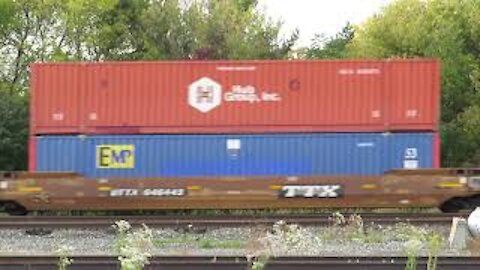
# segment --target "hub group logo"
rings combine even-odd
[[[190,85],[188,91],[188,102],[191,106],[195,108],[201,112],[205,113],[213,109],[221,104],[222,96],[222,89],[221,85],[209,78],[203,77]]]
[[[280,94],[276,91],[264,90],[266,91],[258,91],[255,86],[249,84],[245,85],[236,84],[232,85],[230,89],[226,89],[225,93],[223,93],[222,85],[215,81],[207,77],[203,77],[191,83],[188,89],[188,104],[203,113],[206,113],[221,105],[222,101],[227,103],[238,102],[242,102],[252,104],[258,104],[266,102],[277,102],[281,101]]]
[[[134,145],[96,145],[96,162],[97,168],[126,169],[134,168],[135,164],[135,160]]]

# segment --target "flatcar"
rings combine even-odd
[[[480,205],[480,169],[453,169],[444,169],[392,170],[380,176],[324,176],[244,177],[170,178],[87,178],[79,174],[58,172],[52,173],[4,172],[0,175],[0,203],[5,212],[14,215],[23,215],[31,211],[46,210],[138,210],[181,209],[247,209],[348,207],[369,208],[438,207],[444,212],[448,212],[471,208]]]

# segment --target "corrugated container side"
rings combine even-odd
[[[396,129],[409,130],[438,130],[439,118],[440,94],[439,79],[439,63],[425,62],[418,61],[410,62],[404,62],[394,61],[388,65],[387,72],[388,84],[387,82],[389,102],[386,102],[393,107],[389,112],[388,124]]]
[[[56,133],[76,133],[82,129],[83,123],[86,89],[85,84],[88,80],[87,76],[88,72],[83,64],[32,64],[32,78],[30,123],[31,133],[36,134],[42,130],[50,130]]]
[[[308,175],[378,175],[392,169],[401,168],[430,168],[434,166],[434,133],[389,134],[371,133],[326,133],[322,134],[207,135],[141,135],[107,136],[44,136],[36,138],[37,171],[74,171],[92,177],[121,177],[198,176],[237,176]]]
[[[425,131],[437,130],[438,122],[438,91],[436,67],[438,63],[432,60],[397,60],[379,61],[340,60],[336,61],[251,61],[117,62],[70,64],[35,64],[33,69],[34,77],[32,105],[35,112],[32,117],[33,134],[87,133],[91,134],[210,133],[319,132],[374,132],[406,130]]]
[[[380,93],[381,87],[379,76],[348,76],[337,73],[343,68],[354,69],[363,66],[372,66],[379,69],[381,64],[366,62],[359,63],[347,62],[341,64],[327,63],[318,66],[313,62],[276,63],[272,62],[242,63],[221,63],[155,64],[107,64],[94,67],[97,71],[95,82],[104,82],[103,86],[90,88],[86,106],[88,115],[85,119],[87,130],[97,133],[112,133],[112,129],[132,133],[200,131],[215,132],[222,130],[243,131],[251,129],[262,131],[293,131],[355,127],[359,129],[372,129],[382,123],[381,117],[372,117],[370,113],[381,105]],[[344,106],[349,106],[351,110],[343,110]]]

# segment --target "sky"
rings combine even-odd
[[[384,6],[388,5],[393,0],[259,0],[259,5],[260,9],[265,11],[267,15],[275,19],[280,19],[284,22],[282,34],[288,33],[292,31],[297,27],[300,31],[300,38],[295,47],[299,47],[308,46],[316,33],[323,33],[329,36],[333,35],[339,31],[349,22],[355,24],[360,23],[380,10]]]

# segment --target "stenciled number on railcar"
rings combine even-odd
[[[283,186],[280,192],[280,196],[286,198],[293,198],[297,197],[306,198],[335,198],[339,197],[343,195],[343,189],[341,185],[286,185],[288,186]]]
[[[126,188],[122,189],[114,189],[110,191],[110,197],[129,197],[133,196],[156,197],[180,197],[186,195],[186,190],[182,188],[156,188],[148,189],[150,188],[144,189],[133,189]]]
[[[185,194],[185,189],[175,188],[161,188],[159,189],[146,189],[143,191],[143,195],[146,196],[184,196]]]

